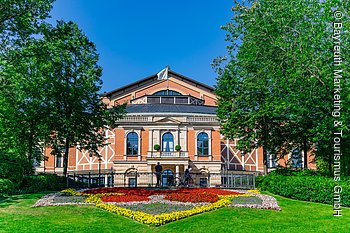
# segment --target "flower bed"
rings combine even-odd
[[[166,200],[184,202],[192,202],[196,203],[201,202],[208,202],[213,203],[219,200],[219,196],[214,194],[206,193],[174,193],[170,194],[167,194],[165,197]]]
[[[68,189],[64,190],[60,193],[46,196],[37,202],[34,206],[61,205],[65,204],[60,202],[66,202],[66,204],[93,204],[98,207],[117,214],[128,217],[145,224],[157,226],[198,214],[227,206],[255,208],[268,209],[280,209],[275,199],[269,196],[260,194],[255,190],[243,191],[236,192],[232,191],[212,188],[196,188],[188,189],[184,188],[171,190],[160,190],[140,188],[100,188],[81,191],[80,192],[72,189]]]
[[[140,203],[142,204],[126,205],[119,205],[117,206],[121,207],[135,211],[140,211],[145,213],[154,215],[168,213],[176,212],[180,211],[189,210],[193,208],[193,206],[191,205],[179,205],[168,203],[169,204],[161,203],[151,203],[147,204]]]
[[[150,198],[145,196],[133,195],[113,195],[111,196],[105,196],[101,197],[101,201],[104,202],[131,202],[146,201],[150,200]]]

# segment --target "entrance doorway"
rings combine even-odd
[[[173,186],[175,185],[174,180],[175,182],[174,178],[174,174],[173,171],[169,170],[164,170],[164,172],[162,174],[162,186],[164,187]]]

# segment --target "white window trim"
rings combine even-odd
[[[212,148],[211,150],[212,145],[210,144],[212,144],[211,139],[211,132],[213,131],[209,130],[198,130],[196,131],[195,140],[195,148],[196,156],[202,156],[200,157],[204,156],[202,157],[208,156],[212,156]],[[201,133],[206,133],[208,136],[208,155],[198,155],[198,148],[197,143],[198,145],[197,141],[198,135]]]
[[[177,137],[176,133],[172,132],[174,131],[168,130],[166,131],[161,131],[160,138],[160,144],[159,144],[161,148],[160,149],[161,152],[163,152],[163,135],[167,133],[171,133],[173,137],[173,143],[174,143],[173,147],[173,151],[170,152],[174,152],[176,151],[175,148],[177,144],[176,141],[177,143]]]
[[[140,156],[141,154],[141,130],[129,130],[125,132],[124,139],[124,155],[127,156]],[[138,136],[138,151],[137,155],[128,155],[127,152],[127,135],[132,132],[136,133]]]
[[[60,166],[56,166],[58,165],[57,161],[59,156],[57,155],[55,155],[55,168],[63,168],[63,157],[61,154],[60,159]]]

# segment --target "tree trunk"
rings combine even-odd
[[[268,138],[267,125],[266,117],[263,117],[263,140],[262,138],[263,142],[263,161],[264,171],[264,175],[267,175],[268,171],[268,165],[267,167],[268,163],[267,165],[268,160],[267,155],[267,150],[266,150]]]
[[[267,154],[266,147],[263,147],[263,161],[264,171],[264,175],[267,175],[268,170],[267,161]]]
[[[32,163],[33,147],[33,137],[34,136],[30,135],[28,141],[28,159],[30,165]]]
[[[33,150],[33,142],[34,140],[33,131],[34,133],[33,126],[34,128],[32,120],[30,124],[30,129],[28,141],[28,158],[29,164],[32,164]]]
[[[308,155],[307,151],[308,153],[307,140],[307,136],[304,136],[303,139],[303,143],[304,159],[303,169],[308,169]]]
[[[70,145],[69,147],[70,142],[69,137],[67,137],[65,143],[65,151],[63,161],[63,173],[66,178],[67,175],[68,161],[69,149]]]

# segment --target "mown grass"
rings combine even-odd
[[[103,232],[174,232],[178,233],[183,232],[199,233],[208,232],[233,232],[237,233],[242,232],[306,232],[345,233],[350,232],[350,208],[343,208],[342,217],[332,217],[333,211],[332,206],[328,205],[293,200],[277,196],[275,196],[282,208],[280,212],[275,211],[251,209],[225,208],[198,215],[182,220],[170,223],[160,227],[150,227],[121,216],[111,213],[105,211],[92,206],[75,206],[43,207],[33,208],[31,207],[42,194],[29,194],[9,197],[0,199],[0,232]]]

